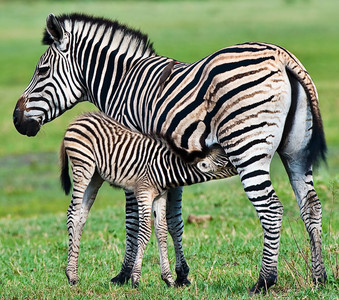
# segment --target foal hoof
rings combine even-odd
[[[173,277],[167,278],[166,276],[166,278],[162,276],[161,275],[161,279],[165,282],[168,287],[175,287],[176,285],[173,279],[171,278]]]
[[[137,289],[139,286],[139,280],[138,279],[134,279],[132,275],[131,278],[132,288]]]
[[[78,276],[77,276],[66,270],[65,272],[69,283],[71,286],[75,286],[78,282]]]
[[[321,276],[317,277],[313,277],[313,283],[316,285],[324,285],[326,283],[327,279],[327,275],[325,271],[324,272]]]

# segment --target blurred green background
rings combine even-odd
[[[7,204],[16,205],[17,199],[10,196],[22,190],[25,198],[29,192],[40,201],[40,194],[35,192],[41,184],[44,192],[42,173],[46,162],[46,168],[52,167],[51,162],[57,167],[57,153],[66,125],[81,112],[96,109],[90,103],[82,103],[50,123],[45,125],[36,137],[30,138],[20,135],[15,129],[12,122],[12,113],[17,100],[28,84],[40,55],[47,49],[41,43],[42,34],[45,24],[45,19],[49,13],[59,14],[79,11],[85,13],[111,18],[143,31],[148,34],[158,54],[163,55],[187,62],[193,62],[223,47],[247,41],[263,41],[277,44],[286,48],[298,57],[310,73],[318,89],[321,109],[328,148],[328,168],[322,166],[318,174],[330,181],[339,175],[339,136],[338,132],[339,94],[339,23],[337,17],[339,6],[336,0],[316,1],[307,0],[299,1],[288,0],[270,1],[266,0],[248,1],[199,1],[195,2],[183,1],[70,1],[0,1],[0,127],[1,133],[0,156],[0,216],[20,214],[32,214],[44,204],[32,207],[27,200],[27,211],[25,206],[18,207],[15,213]],[[49,174],[54,180],[57,186],[57,171]]]
[[[324,233],[332,260],[327,266],[336,264],[331,274],[334,279],[334,285],[338,286],[338,253],[339,207],[337,201],[339,174],[339,37],[339,23],[338,19],[339,1],[335,0],[318,1],[314,0],[230,0],[222,1],[0,1],[0,225],[0,249],[8,282],[18,282],[28,287],[5,261],[21,240],[40,240],[34,234],[47,234],[56,220],[61,223],[61,232],[54,235],[63,241],[63,254],[67,243],[65,219],[69,198],[63,195],[58,180],[58,150],[66,125],[79,113],[95,109],[90,103],[82,103],[42,128],[37,137],[29,138],[16,132],[12,122],[12,113],[17,100],[28,84],[40,55],[47,49],[41,42],[46,17],[50,12],[55,14],[81,12],[114,19],[147,33],[158,54],[174,58],[181,61],[193,62],[221,48],[235,44],[250,41],[270,42],[284,47],[297,56],[309,72],[317,87],[328,148],[328,166],[322,165],[315,173],[315,185],[323,205]],[[228,232],[250,244],[256,239],[259,246],[254,246],[259,263],[261,255],[261,228],[253,208],[247,199],[238,178],[227,179],[185,188],[183,214],[186,225],[185,236],[187,243],[187,251],[198,258],[203,254],[193,246],[200,233],[202,237],[214,235],[217,227],[222,235]],[[103,228],[114,227],[113,232],[107,231],[109,236],[117,237],[121,244],[116,269],[122,260],[124,239],[124,197],[121,191],[104,186],[100,192],[89,219],[100,228],[101,220]],[[275,158],[272,165],[272,178],[274,186],[284,206],[283,241],[291,237],[288,224],[295,223],[304,235],[297,205],[286,175],[279,160]],[[186,219],[189,213],[213,215],[213,221],[203,229],[186,224]],[[22,235],[19,229],[28,223],[35,229]],[[200,287],[198,282],[197,290],[204,292],[198,296],[209,296],[209,292]],[[208,275],[215,256],[211,256],[207,269]],[[250,286],[254,280],[251,276],[247,278]],[[60,264],[65,265],[64,257]],[[26,270],[29,277],[32,271]],[[18,297],[27,295],[18,293]],[[38,224],[41,219],[44,225]]]

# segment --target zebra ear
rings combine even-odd
[[[59,43],[63,43],[62,42],[64,34],[64,30],[62,26],[57,19],[53,14],[51,14],[47,17],[46,22],[46,28],[48,32],[53,40]]]

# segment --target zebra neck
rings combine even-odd
[[[153,48],[139,38],[128,32],[118,29],[114,31],[98,25],[95,31],[92,27],[85,27],[81,29],[81,33],[74,44],[76,54],[80,73],[88,93],[87,97],[89,101],[93,103],[102,111],[106,111],[104,106],[107,102],[107,98],[114,93],[125,74],[140,60],[148,57],[155,56]]]
[[[165,186],[168,187],[175,187],[187,185],[191,185],[197,183],[204,182],[216,178],[212,174],[208,173],[201,172],[198,167],[194,164],[187,163],[178,156],[173,153],[169,153],[168,158],[168,171],[164,177],[166,181]]]

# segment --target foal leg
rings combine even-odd
[[[150,238],[151,232],[151,214],[153,198],[153,192],[143,192],[138,194],[137,198],[138,200],[139,222],[139,228],[137,245],[138,245],[137,249],[137,253],[134,265],[131,274],[132,287],[136,288],[139,284],[139,280],[141,275],[142,260],[145,248]]]
[[[166,214],[168,230],[173,240],[174,248],[175,249],[176,263],[175,269],[177,276],[175,283],[177,286],[190,285],[190,281],[187,279],[189,272],[189,268],[186,262],[183,250],[182,243],[182,238],[184,227],[182,216],[182,194],[183,188],[179,187],[177,188],[173,188],[168,191],[167,203]]]
[[[184,228],[181,211],[182,193],[182,187],[181,187],[171,189],[168,191],[166,215],[167,220],[168,230],[173,240],[176,258],[176,265],[175,269],[177,274],[177,278],[175,282],[176,286],[188,285],[191,283],[187,278],[189,272],[189,268],[186,262],[183,251],[182,242],[183,228]],[[122,284],[127,283],[131,275],[131,271],[134,264],[137,250],[137,240],[139,225],[138,206],[137,201],[133,193],[125,191],[126,199],[126,246],[124,259],[121,270],[118,275],[111,279],[112,283]]]
[[[160,258],[161,273],[161,277],[165,282],[168,286],[174,286],[174,281],[171,272],[168,258],[167,247],[167,233],[166,210],[167,193],[165,193],[162,195],[153,202],[153,212],[155,232],[157,239]]]
[[[75,170],[73,172],[73,180],[74,184],[71,204],[67,212],[67,223],[69,238],[68,263],[65,272],[69,282],[71,285],[75,285],[78,281],[78,261],[80,241],[81,235],[90,209],[96,197],[97,193],[103,182],[102,178],[95,172],[92,177],[93,178],[86,179],[81,171]]]
[[[132,269],[134,264],[137,251],[137,241],[138,235],[139,225],[138,204],[133,192],[125,191],[126,203],[126,215],[125,219],[126,221],[126,242],[124,259],[122,265],[121,269],[118,275],[111,279],[111,282],[118,284],[123,284],[127,283],[130,278]]]

